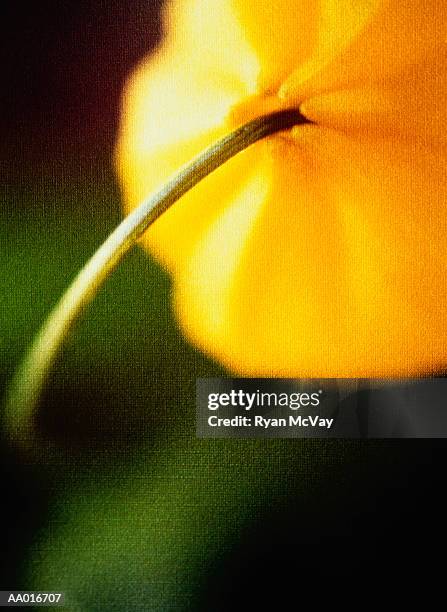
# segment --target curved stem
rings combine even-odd
[[[4,422],[9,437],[24,442],[32,437],[35,416],[40,398],[50,370],[69,332],[108,276],[151,224],[176,202],[179,198],[226,161],[255,142],[274,133],[309,121],[297,109],[288,109],[256,118],[233,132],[205,150],[170,179],[159,192],[150,197],[131,213],[111,234],[84,267],[52,311],[36,337],[13,379],[7,395],[4,416]]]

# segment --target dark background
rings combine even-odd
[[[53,175],[59,171],[70,176],[82,174],[98,167],[99,163],[107,163],[113,150],[122,86],[132,67],[159,43],[162,33],[160,12],[162,0],[139,0],[118,2],[91,0],[70,2],[61,1],[35,3],[2,2],[1,37],[2,85],[2,116],[4,123],[2,146],[9,170],[17,180],[25,170]]]
[[[70,588],[84,609],[225,610],[262,603],[288,592],[297,603],[304,596],[342,602],[360,586],[363,601],[381,593],[385,585],[404,596],[421,584],[432,591],[444,581],[446,541],[444,441],[418,441],[197,441],[194,434],[194,378],[223,375],[223,370],[187,345],[179,334],[170,312],[170,280],[147,255],[136,249],[108,283],[67,346],[55,368],[39,413],[39,431],[53,446],[38,448],[32,458],[20,456],[5,439],[1,450],[2,516],[1,589]],[[0,300],[0,383],[3,389],[34,333],[79,268],[121,218],[119,188],[114,177],[112,156],[119,116],[120,94],[127,74],[161,39],[160,2],[134,0],[89,2],[2,3],[1,33],[2,99],[2,137],[0,145],[2,182],[0,277],[2,285]],[[154,554],[167,573],[160,577],[146,568],[147,554]],[[153,483],[160,483],[160,506],[152,503]],[[120,536],[109,530],[121,516]],[[40,584],[41,576],[51,577],[51,583]]]

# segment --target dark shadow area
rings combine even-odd
[[[19,590],[23,588],[22,566],[24,553],[32,542],[36,531],[45,524],[47,505],[50,497],[50,493],[43,479],[39,478],[37,471],[33,465],[24,464],[6,450],[0,448],[0,481],[2,489],[1,495],[0,534],[2,553],[0,557],[0,590]]]
[[[212,611],[267,609],[299,609],[304,605],[319,606],[326,603],[330,608],[353,601],[361,604],[365,602],[403,601],[417,590],[432,592],[443,587],[445,576],[444,552],[447,544],[447,534],[444,528],[445,443],[418,441],[413,443],[395,442],[401,451],[399,460],[391,467],[360,465],[342,476],[323,478],[317,494],[309,501],[279,500],[276,507],[266,507],[257,520],[244,531],[228,552],[210,566],[199,610]],[[384,443],[384,457],[388,449]]]
[[[2,3],[0,26],[1,45],[0,62],[2,69],[2,138],[0,154],[7,162],[7,170],[11,180],[23,178],[24,167],[33,175],[55,173],[80,175],[99,158],[107,158],[112,153],[120,106],[122,88],[131,68],[159,43],[162,33],[160,14],[162,0],[126,0],[122,2],[104,2],[97,0],[87,0],[82,2],[51,1],[35,3],[10,1]]]

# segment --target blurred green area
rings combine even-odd
[[[83,318],[58,361],[48,386],[46,411],[42,411],[42,426],[59,435],[68,430],[71,437],[88,440],[110,436],[121,438],[139,434],[141,423],[166,417],[166,408],[170,404],[169,420],[173,419],[172,403],[190,402],[195,375],[220,375],[221,369],[187,345],[179,333],[171,312],[169,279],[145,252],[137,247],[111,277]],[[118,190],[110,171],[102,174],[102,183],[95,177],[83,183],[57,182],[19,185],[7,190],[1,208],[1,272],[2,284],[0,318],[1,337],[0,366],[4,383],[49,312],[75,275],[122,217]],[[92,404],[107,407],[99,420],[90,408]],[[67,406],[62,412],[59,402]],[[188,412],[186,404],[180,410]]]
[[[171,444],[176,437],[190,436],[193,429],[195,375],[220,375],[221,369],[187,345],[180,335],[171,314],[169,279],[147,254],[137,247],[125,260],[100,293],[69,340],[52,372],[39,413],[38,425],[44,437],[56,442],[56,450],[50,451],[43,445],[31,460],[10,453],[8,441],[3,440],[2,471],[13,492],[3,510],[11,524],[13,558],[9,557],[0,576],[5,587],[24,587],[27,577],[21,563],[27,563],[28,547],[39,524],[52,528],[47,515],[54,496],[79,495],[80,482],[94,483],[94,490],[103,481],[106,490],[120,485],[136,460],[150,461],[156,447]],[[30,179],[5,188],[2,195],[0,227],[0,301],[0,374],[1,394],[36,332],[73,277],[122,217],[119,193],[111,168],[106,167],[81,181]],[[32,511],[23,515],[22,504],[32,504]],[[98,528],[103,527],[98,516]]]
[[[318,487],[358,456],[358,445],[291,440],[199,440],[195,438],[195,379],[199,376],[221,376],[225,371],[189,346],[181,337],[171,313],[169,278],[141,249],[136,249],[112,276],[71,337],[55,367],[42,402],[38,423],[42,433],[57,445],[50,450],[43,443],[31,459],[6,451],[4,464],[12,494],[9,500],[9,547],[15,551],[3,576],[4,588],[66,590],[69,610],[193,610],[207,607],[207,590],[216,564],[230,554],[246,528],[270,511],[281,513],[291,504],[316,504],[310,500]],[[4,386],[39,326],[78,270],[122,217],[119,194],[110,168],[80,182],[71,180],[25,182],[6,189],[1,207],[1,331],[0,369]]]

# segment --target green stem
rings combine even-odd
[[[137,208],[115,229],[80,272],[53,310],[40,330],[12,381],[6,399],[4,418],[5,427],[9,438],[24,443],[33,438],[34,422],[40,398],[51,368],[71,329],[106,279],[151,224],[167,210],[183,195],[209,174],[229,159],[255,142],[269,135],[308,121],[297,109],[288,109],[257,118],[242,126],[207,149],[186,165],[157,193],[145,201]]]

